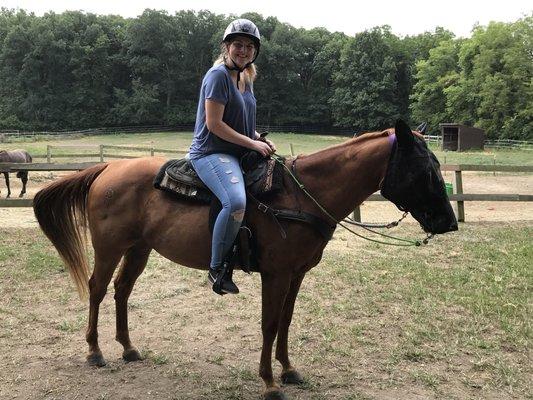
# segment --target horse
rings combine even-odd
[[[18,149],[10,151],[0,150],[0,162],[11,163],[31,163],[32,159],[31,155],[25,150]],[[23,197],[26,192],[26,186],[28,179],[28,171],[17,171],[16,177],[21,179],[22,183],[22,189],[19,197]],[[1,171],[4,175],[6,184],[8,192],[6,197],[9,198],[11,194],[9,176],[9,171]]]
[[[127,302],[136,280],[143,271],[152,250],[183,266],[205,270],[209,267],[211,238],[208,224],[209,206],[176,199],[167,193],[153,189],[152,181],[165,160],[157,156],[99,164],[53,182],[37,193],[34,199],[34,211],[41,228],[60,254],[69,271],[81,297],[89,295],[89,314],[86,338],[89,349],[86,362],[93,366],[103,366],[106,362],[99,347],[97,326],[99,309],[115,270],[122,258],[121,267],[114,281],[116,312],[116,339],[123,347],[122,358],[127,361],[140,361],[141,355],[130,339],[128,327]],[[308,155],[301,155],[284,161],[286,169],[283,179],[283,190],[270,199],[269,207],[302,210],[328,222],[333,227],[380,187],[383,195],[403,210],[411,212],[426,233],[437,234],[457,230],[457,222],[446,193],[438,162],[419,133],[413,132],[405,122],[399,120],[394,127],[384,131],[368,133]],[[272,353],[274,341],[277,336],[275,357],[282,365],[281,381],[285,384],[303,384],[302,375],[290,361],[288,351],[288,335],[297,294],[306,273],[319,263],[329,238],[323,235],[312,225],[299,221],[284,222],[285,238],[280,234],[280,225],[266,214],[264,209],[249,201],[246,212],[248,224],[256,238],[262,290],[262,348],[258,373],[264,382],[263,399],[287,399],[272,373]],[[95,260],[91,277],[85,251],[86,225],[90,231]],[[314,202],[302,193],[302,186],[313,197]],[[295,183],[291,175],[296,176],[299,183]]]

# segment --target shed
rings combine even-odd
[[[442,142],[442,150],[459,151],[463,151],[471,149],[484,149],[484,144],[486,137],[484,130],[477,128],[454,123],[440,123]]]

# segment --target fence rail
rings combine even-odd
[[[504,194],[500,193],[482,194],[463,193],[462,172],[468,171],[501,172],[521,172],[529,173],[533,172],[533,166],[491,165],[479,165],[449,164],[447,165],[441,165],[441,171],[454,171],[453,188],[453,193],[449,197],[454,204],[454,210],[459,222],[465,222],[465,207],[464,203],[470,201],[495,201],[518,202],[526,202],[533,201],[533,195],[529,194]],[[57,164],[51,163],[0,163],[0,171],[10,172],[25,171],[73,171],[82,170],[86,168],[99,163],[100,162],[78,162],[74,163]],[[30,207],[32,204],[32,199],[0,199],[0,207]],[[378,194],[373,194],[365,201],[383,201],[387,200]],[[361,213],[359,207],[354,210],[354,218],[359,221],[361,220]],[[122,146],[113,146],[116,148]]]

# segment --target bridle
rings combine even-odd
[[[407,246],[420,246],[423,244],[427,244],[434,235],[429,233],[427,237],[421,240],[415,240],[397,237],[372,230],[375,229],[384,228],[389,229],[397,226],[408,214],[407,209],[399,220],[386,224],[366,223],[359,223],[348,217],[340,221],[334,217],[310,194],[306,188],[296,176],[294,172],[296,172],[296,161],[298,157],[295,158],[292,163],[293,172],[286,165],[283,158],[273,154],[270,156],[283,167],[294,182],[305,195],[309,199],[321,210],[321,212],[337,225],[339,225],[354,235],[363,239],[376,243],[389,245],[406,247]],[[346,224],[354,225],[362,228],[376,235],[392,240],[394,242],[374,239],[360,234],[349,228]]]

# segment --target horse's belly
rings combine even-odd
[[[156,251],[168,259],[175,262],[188,267],[205,269],[209,266],[211,251],[211,235],[208,228],[208,207],[201,206],[169,200],[167,196],[156,196],[154,200],[146,213],[143,234],[143,239]]]

